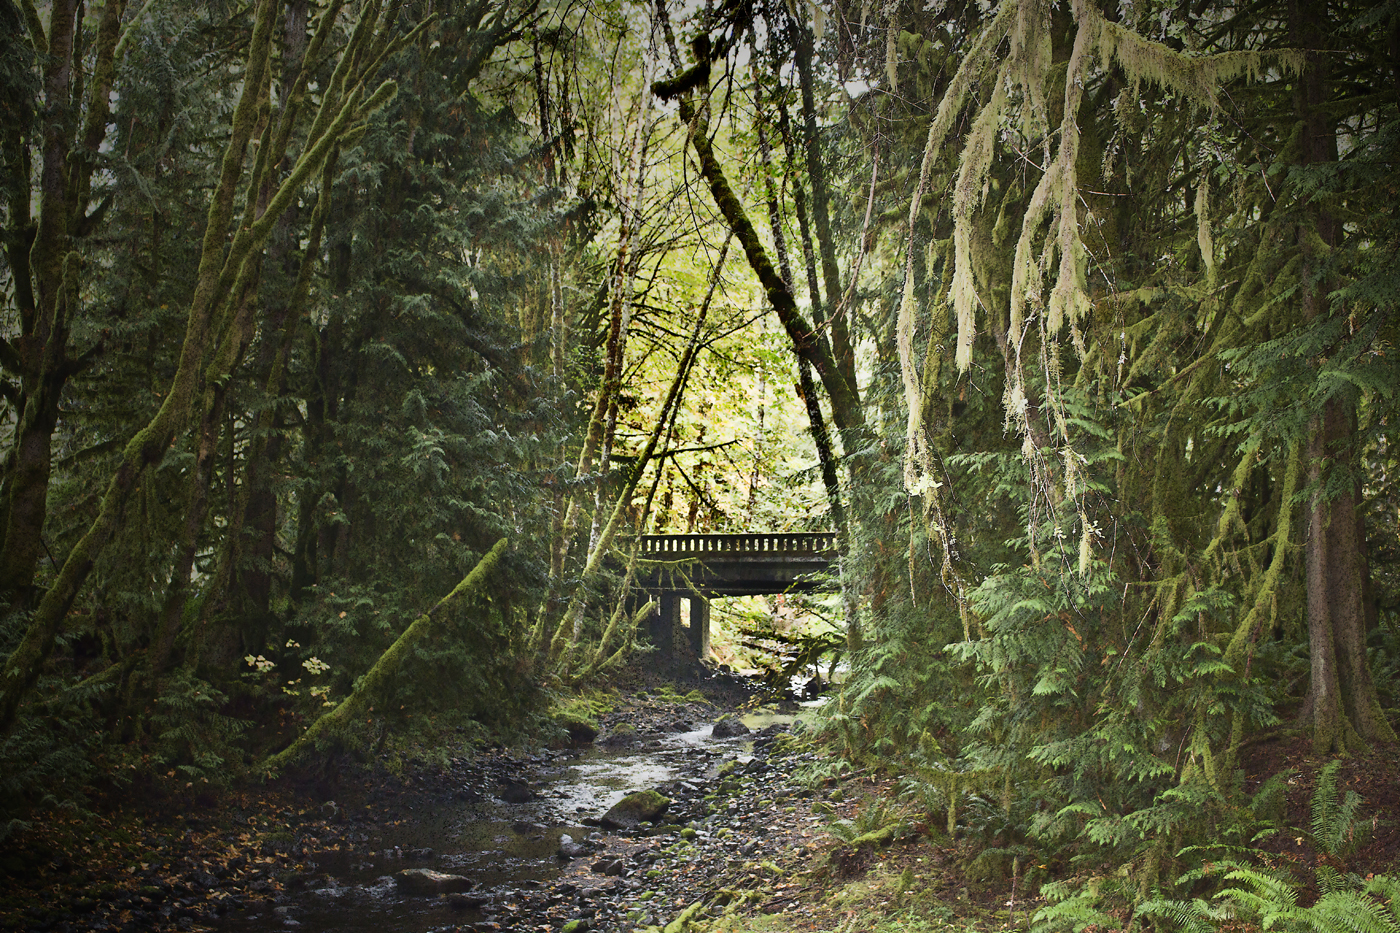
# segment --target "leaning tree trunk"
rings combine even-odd
[[[287,748],[264,761],[259,769],[266,773],[276,773],[294,764],[321,741],[347,729],[351,723],[361,718],[375,698],[383,694],[386,685],[401,668],[416,646],[430,633],[435,615],[439,615],[452,603],[472,598],[484,589],[508,544],[508,540],[502,537],[461,582],[432,608],[413,622],[380,657],[371,668],[358,682],[353,692],[332,710],[319,718]]]
[[[834,310],[840,293],[829,235],[818,239],[828,268],[828,316],[833,318],[832,331],[836,344],[801,314],[791,282],[775,268],[760,237],[730,183],[710,141],[706,102],[693,99],[693,90],[708,92],[712,61],[703,54],[692,68],[679,72],[679,56],[663,0],[658,0],[657,7],[677,76],[652,84],[652,90],[664,100],[676,99],[680,118],[689,126],[688,138],[713,200],[732,236],[740,242],[751,268],[791,342],[801,374],[809,364],[827,396],[843,453],[848,456],[861,447],[866,429],[864,410],[853,371],[844,366],[848,341],[844,325],[836,325]],[[813,436],[823,457],[823,480],[832,501],[839,501],[839,484],[834,481],[830,445],[822,442],[828,437],[815,392],[804,390]],[[853,592],[847,589],[851,574],[842,572],[848,645],[856,651],[863,642]],[[837,532],[843,572],[849,555],[849,528],[838,509],[831,515]],[[813,284],[813,308],[820,314],[824,308]],[[697,43],[697,53],[708,47],[705,43]]]

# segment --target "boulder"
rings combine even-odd
[[[593,742],[601,731],[597,722],[589,718],[568,714],[562,714],[556,718],[568,734],[571,741],[576,744],[588,744]]]
[[[604,814],[600,821],[601,825],[608,828],[623,829],[632,829],[643,822],[654,821],[665,812],[670,803],[670,799],[655,791],[648,791],[631,792]]]
[[[460,875],[448,874],[428,869],[405,869],[395,874],[395,880],[399,888],[407,893],[421,895],[433,895],[459,893],[470,890],[474,884],[472,880]]]
[[[504,780],[497,797],[508,803],[524,803],[538,798],[536,792],[525,782],[510,780]]]
[[[638,737],[636,728],[629,723],[618,723],[601,740],[603,745],[618,747],[628,747],[636,744]]]
[[[750,734],[751,730],[736,716],[732,714],[726,714],[714,723],[712,734],[714,738],[732,738]]]

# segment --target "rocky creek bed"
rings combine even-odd
[[[43,931],[335,930],[339,931],[632,930],[718,910],[758,889],[779,897],[826,822],[793,772],[812,757],[786,740],[787,720],[752,719],[754,733],[727,716],[712,736],[711,725],[723,710],[708,703],[656,702],[644,695],[599,718],[602,729],[588,749],[495,750],[449,761],[437,772],[343,784],[251,791],[202,802],[193,788],[166,790],[165,805],[56,820],[30,834],[23,865],[8,865],[7,891],[0,901],[0,929]],[[608,808],[631,790],[660,792],[666,809],[635,826],[601,820]]]

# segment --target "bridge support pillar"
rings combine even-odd
[[[652,644],[656,649],[659,657],[668,661],[675,656],[675,633],[678,621],[679,599],[677,593],[664,591],[658,595],[658,607],[649,618],[649,632]]]
[[[689,616],[689,634],[691,647],[697,659],[703,660],[708,656],[710,647],[710,606],[709,599],[692,594],[689,598],[690,609]]]

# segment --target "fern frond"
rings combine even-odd
[[[1304,913],[1308,927],[1317,933],[1400,933],[1400,925],[1394,913],[1394,899],[1390,901],[1389,908],[1356,891],[1329,891]]]
[[[1137,914],[1141,916],[1165,918],[1174,927],[1185,933],[1215,933],[1218,929],[1218,921],[1228,919],[1226,911],[1221,907],[1211,905],[1199,897],[1188,901],[1182,900],[1154,899],[1138,906]]]
[[[1348,791],[1339,799],[1337,776],[1341,762],[1336,760],[1330,762],[1319,772],[1312,800],[1312,834],[1315,845],[1330,856],[1340,858],[1356,847],[1356,818],[1363,800],[1353,791]]]

